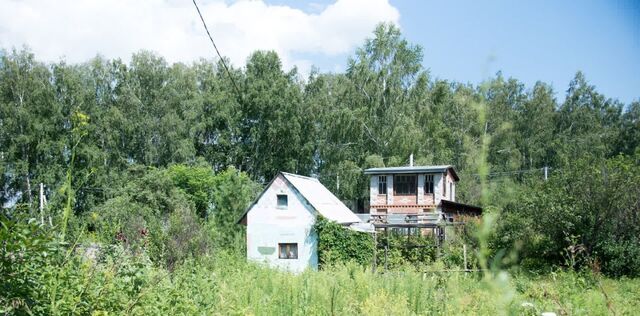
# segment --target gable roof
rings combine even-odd
[[[371,168],[364,170],[364,175],[389,174],[401,174],[424,173],[443,173],[447,171],[450,171],[455,181],[459,181],[459,178],[453,166],[451,165],[434,165],[432,166],[411,166],[393,167]]]
[[[284,172],[279,172],[279,174],[266,186],[264,190],[252,204],[247,209],[238,222],[240,224],[247,214],[260,199],[279,175],[282,175],[285,180],[291,184],[296,191],[319,213],[324,217],[330,220],[343,224],[360,222],[360,219],[339,199],[324,186],[320,183],[318,179]]]

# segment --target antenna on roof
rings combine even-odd
[[[413,167],[413,154],[414,153],[410,154],[409,161],[409,166],[412,167]]]

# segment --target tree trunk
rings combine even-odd
[[[31,188],[29,172],[27,169],[26,179],[27,191],[28,198],[29,204],[30,211],[32,206],[33,201],[31,192]]]

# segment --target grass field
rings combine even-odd
[[[553,311],[560,315],[637,314],[640,310],[640,280],[609,280],[588,274],[581,275],[567,272],[555,273],[543,277],[511,276],[504,271],[486,276],[463,273],[420,273],[408,270],[394,271],[381,274],[374,274],[358,266],[343,266],[318,272],[310,271],[297,276],[252,265],[243,264],[228,266],[219,261],[211,270],[203,266],[183,266],[172,281],[162,282],[147,299],[147,306],[168,306],[159,303],[166,292],[174,292],[177,304],[173,304],[161,312],[182,313],[197,313],[201,311],[224,314],[297,315],[361,314],[367,315],[460,314],[526,314],[537,315],[545,311]],[[142,305],[139,311],[145,311]]]
[[[321,271],[309,271],[296,275],[245,262],[236,256],[220,255],[184,263],[171,272],[130,259],[108,260],[95,266],[87,263],[58,268],[56,291],[50,284],[42,289],[42,302],[51,306],[43,306],[43,311],[54,314],[113,314],[212,315],[475,315],[539,315],[543,312],[554,312],[559,315],[637,315],[640,311],[640,279],[609,279],[592,273],[558,272],[540,276],[517,274],[513,275],[503,271],[480,274],[453,272],[417,272],[410,268],[376,273],[357,265],[345,265],[328,268]],[[441,268],[434,264],[433,269]]]

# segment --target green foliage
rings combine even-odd
[[[243,232],[236,223],[240,216],[256,195],[258,187],[247,175],[232,168],[215,175],[207,168],[175,165],[167,169],[146,168],[138,166],[130,167],[127,184],[115,191],[114,196],[97,207],[85,217],[84,221],[94,233],[97,240],[106,244],[121,243],[131,253],[146,253],[153,261],[169,267],[189,257],[205,255],[214,248],[225,249],[231,248],[241,250],[244,242]],[[196,205],[207,205],[208,216],[203,218],[203,209],[197,209]]]
[[[213,171],[208,166],[196,167],[191,167],[179,164],[170,166],[167,170],[175,186],[181,188],[188,196],[190,200],[194,203],[197,213],[204,218],[209,212],[211,208],[210,204],[213,199],[213,190],[215,179]]]
[[[387,264],[390,267],[399,267],[409,265],[419,268],[421,268],[435,261],[437,256],[437,249],[436,240],[433,235],[419,235],[413,230],[410,236],[405,235],[406,231],[390,229],[388,235],[379,230],[377,239],[378,243],[377,259],[380,266],[384,265],[384,248],[387,248],[388,255]]]
[[[99,258],[92,259],[83,251],[87,249],[57,242],[46,227],[35,224],[35,219],[23,220],[12,219],[2,215],[1,219],[0,235],[2,242],[0,261],[0,272],[3,276],[0,281],[0,313],[12,315],[56,315],[104,313],[108,312],[123,313],[135,302],[144,289],[150,286],[154,278],[159,273],[141,257],[135,258],[128,256],[120,247],[101,247]]]
[[[531,184],[534,189],[513,201],[506,207],[495,236],[498,249],[518,245],[523,262],[535,266],[550,264],[563,265],[573,268],[590,267],[615,276],[625,275],[640,276],[640,258],[637,244],[640,234],[638,216],[638,196],[640,196],[640,170],[639,157],[618,156],[607,160],[595,159],[575,159],[572,165],[555,174],[548,181]],[[532,258],[537,258],[537,262],[532,262]]]
[[[422,64],[422,48],[408,42],[395,25],[380,24],[349,60],[346,73],[313,73],[303,81],[295,69],[287,72],[275,52],[255,52],[244,67],[230,70],[241,91],[238,96],[221,64],[203,60],[190,64],[169,64],[161,57],[145,51],[134,54],[129,63],[97,57],[83,64],[42,63],[29,50],[0,52],[0,244],[0,313],[15,314],[470,314],[537,314],[551,310],[561,314],[637,314],[639,283],[624,276],[640,276],[639,218],[640,102],[624,105],[601,94],[578,72],[560,101],[549,84],[537,83],[531,88],[500,73],[479,86],[431,78]],[[412,236],[410,242],[425,247],[404,249],[406,235],[393,234],[377,243],[390,244],[388,273],[376,274],[366,269],[376,246],[370,234],[356,233],[320,218],[315,228],[323,271],[294,275],[249,264],[238,258],[244,246],[243,229],[236,222],[263,185],[279,170],[317,175],[323,183],[354,208],[363,206],[368,198],[368,179],[361,173],[364,168],[406,164],[410,153],[421,164],[454,164],[461,178],[458,201],[482,204],[486,212],[481,225],[455,235],[460,239],[445,242],[439,257],[429,236]],[[462,266],[461,244],[469,245],[469,268],[484,268],[482,280],[473,274],[441,274],[433,271]],[[514,270],[537,270],[550,272],[544,276],[518,275],[511,277],[499,267],[515,265]],[[42,182],[49,205],[40,214],[37,189]],[[544,166],[552,167],[549,181],[541,181]],[[52,225],[36,224],[39,217],[52,219]],[[620,280],[603,279],[597,271],[616,277]],[[556,265],[581,271],[556,271]],[[416,266],[432,272],[416,273]],[[94,259],[87,249],[98,249]]]
[[[195,213],[190,208],[181,208],[173,212],[169,217],[165,248],[166,254],[166,263],[169,268],[173,268],[176,263],[182,262],[188,258],[193,258],[208,255],[213,245],[213,240],[206,230],[202,226],[201,219],[197,217]]]
[[[6,314],[23,312],[29,312],[33,306],[44,303],[37,294],[40,290],[39,275],[50,259],[48,257],[56,255],[56,244],[51,234],[33,219],[16,220],[8,217],[3,211],[0,215],[0,276],[0,313]]]
[[[372,263],[375,244],[372,235],[362,232],[357,232],[346,228],[339,224],[326,219],[321,216],[318,216],[314,225],[313,229],[318,238],[318,252],[319,264],[324,267],[352,261],[362,265],[369,265]]]
[[[251,180],[247,174],[231,167],[216,175],[213,187],[212,212],[213,216],[210,219],[215,228],[215,240],[217,245],[222,249],[235,249],[241,251],[245,248],[244,227],[237,224],[241,216],[250,204],[256,197],[261,188],[255,182]]]
[[[122,249],[116,247],[104,250],[104,255],[95,262],[74,254],[54,260],[33,270],[34,290],[26,297],[14,292],[14,286],[0,293],[0,298],[12,297],[14,301],[0,300],[0,310],[13,314],[124,314],[199,314],[311,315],[340,314],[373,315],[432,315],[471,314],[486,315],[505,314],[538,315],[544,312],[577,315],[606,314],[632,314],[636,313],[640,284],[637,279],[614,280],[587,273],[556,272],[542,277],[519,275],[503,280],[508,292],[497,292],[484,280],[473,274],[432,272],[427,274],[410,269],[396,269],[383,274],[371,272],[354,263],[336,265],[320,271],[307,271],[296,275],[245,262],[244,258],[224,252],[212,257],[190,260],[176,266],[172,272],[156,268],[140,258],[129,257]],[[22,298],[24,303],[16,304],[16,298]]]
[[[114,196],[96,208],[86,216],[85,221],[94,233],[97,240],[106,244],[121,243],[130,253],[147,253],[153,261],[171,266],[176,261],[176,252],[190,252],[186,249],[180,251],[174,247],[184,245],[183,238],[203,235],[203,228],[199,225],[193,225],[194,221],[200,220],[195,214],[194,204],[190,200],[188,195],[181,189],[175,186],[167,171],[151,168],[134,167],[130,169],[129,180],[124,186],[114,192]],[[186,223],[188,227],[181,227]]]
[[[547,166],[559,169],[569,166],[573,157],[584,156],[612,157],[621,152],[631,156],[638,148],[638,101],[625,106],[600,94],[582,73],[576,73],[563,100],[557,100],[551,87],[543,82],[528,87],[518,80],[497,74],[479,87],[431,78],[422,63],[422,48],[407,41],[395,25],[381,23],[349,60],[346,72],[342,74],[312,72],[307,81],[301,81],[296,70],[286,71],[276,53],[258,52],[251,55],[243,69],[230,69],[241,92],[237,96],[226,73],[218,63],[202,60],[189,65],[168,63],[161,57],[145,51],[133,54],[130,64],[98,57],[80,65],[42,63],[29,51],[9,51],[0,56],[0,169],[0,202],[14,201],[27,206],[34,216],[37,209],[37,185],[42,182],[53,213],[65,210],[62,206],[71,201],[72,214],[83,215],[112,197],[112,188],[120,188],[123,174],[133,164],[162,168],[173,165],[197,165],[218,172],[232,166],[247,173],[255,181],[265,183],[279,170],[316,175],[341,198],[361,208],[368,196],[362,169],[373,166],[406,165],[409,154],[414,153],[416,161],[425,164],[454,164],[463,179],[459,197],[463,202],[478,203],[480,199],[476,162],[478,156],[477,145],[487,136],[487,169],[496,172],[537,169]],[[204,203],[208,194],[202,187],[189,195],[200,217],[206,214],[210,205]],[[507,173],[492,181],[513,181],[519,185],[523,179],[520,173]],[[209,179],[203,168],[201,175],[192,174],[192,185],[207,185]],[[69,170],[75,181],[68,190],[60,190],[67,182]],[[482,114],[477,105],[481,99],[486,106]],[[76,145],[74,167],[68,168]],[[182,177],[180,187],[187,185]]]

